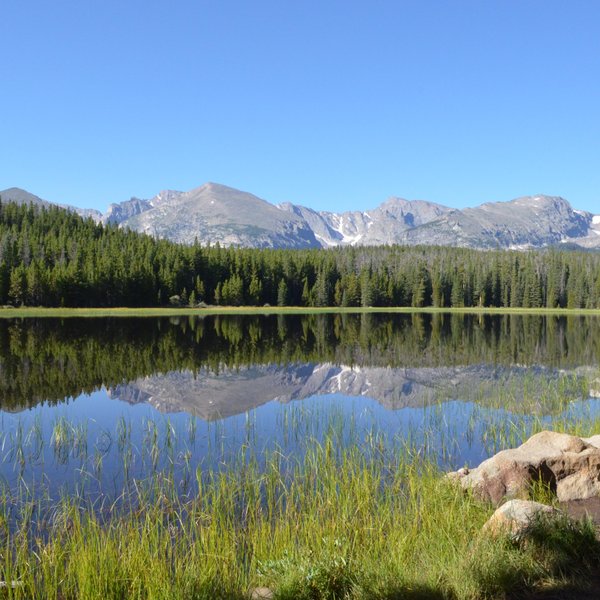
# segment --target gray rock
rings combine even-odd
[[[110,204],[107,212],[102,217],[102,222],[107,223],[114,223],[119,224],[153,207],[152,202],[148,200],[143,200],[136,198],[132,198],[128,201],[122,202],[118,204]]]
[[[526,534],[532,523],[542,515],[546,518],[559,517],[562,513],[554,508],[544,504],[528,500],[513,499],[499,507],[484,525],[482,530],[494,536],[508,534],[512,539],[517,540],[521,539]]]
[[[274,591],[269,588],[265,587],[259,587],[253,588],[250,592],[250,600],[272,600],[274,597]]]
[[[449,481],[459,482],[467,475],[468,475],[470,471],[467,467],[463,467],[454,472],[447,473],[446,475],[446,479],[451,480]]]

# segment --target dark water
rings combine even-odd
[[[348,314],[344,315],[274,316],[138,319],[48,319],[0,320],[0,475],[6,491],[46,488],[48,494],[75,493],[119,495],[127,484],[162,472],[175,479],[182,494],[193,491],[197,475],[209,469],[231,468],[252,454],[258,462],[275,449],[289,456],[301,455],[308,441],[334,434],[339,443],[375,448],[378,444],[430,455],[445,467],[476,463],[504,445],[518,443],[534,424],[588,420],[599,416],[600,364],[600,319],[571,317]]]

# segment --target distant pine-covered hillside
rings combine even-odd
[[[541,307],[600,308],[600,254],[574,251],[484,251],[460,248],[417,246],[342,247],[331,249],[286,250],[222,248],[218,246],[182,245],[85,219],[70,211],[55,207],[39,207],[0,202],[0,304],[39,306],[100,307],[125,306],[137,307],[176,304],[258,305],[329,306]]]

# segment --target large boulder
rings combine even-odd
[[[250,600],[272,600],[274,597],[274,591],[269,588],[265,587],[258,587],[250,590]]]
[[[525,536],[536,519],[558,517],[562,514],[558,510],[550,506],[533,501],[525,500],[513,499],[500,506],[483,526],[483,530],[493,535],[497,535],[508,534],[513,540],[518,540]]]
[[[505,499],[524,497],[533,482],[539,481],[547,485],[554,491],[561,502],[584,499],[600,495],[600,434],[587,439],[570,435],[548,431],[541,431],[517,448],[502,451],[483,462],[473,470],[465,469],[449,474],[450,478],[459,481],[463,488],[472,490],[479,497],[497,505]]]

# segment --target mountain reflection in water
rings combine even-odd
[[[73,492],[92,502],[116,501],[131,484],[153,486],[164,474],[181,494],[193,494],[199,477],[210,477],[213,471],[241,468],[250,454],[260,467],[272,451],[288,458],[291,469],[311,445],[334,439],[336,447],[356,447],[367,456],[408,451],[410,455],[427,457],[447,469],[477,463],[500,448],[519,443],[535,428],[561,426],[570,430],[574,421],[595,422],[600,403],[589,398],[599,390],[600,319],[523,316],[475,316],[451,314],[321,314],[290,316],[226,316],[173,318],[51,319],[0,319],[0,489],[9,494],[22,489],[50,500]]]
[[[16,412],[44,401],[53,404],[106,388],[110,396],[131,403],[147,402],[163,412],[186,412],[210,421],[239,414],[273,400],[285,403],[317,395],[338,394],[370,397],[389,409],[420,406],[451,399],[469,400],[483,405],[544,414],[557,409],[567,400],[597,394],[600,351],[600,319],[592,317],[567,317],[511,315],[491,316],[447,314],[323,314],[286,316],[226,316],[170,318],[50,319],[0,320],[0,409]]]
[[[541,367],[508,367],[484,365],[472,365],[464,367],[409,368],[341,366],[328,363],[313,364],[305,363],[284,366],[274,365],[243,367],[237,369],[223,368],[218,374],[204,368],[198,372],[180,371],[146,377],[108,389],[109,396],[132,404],[147,403],[163,413],[185,412],[209,421],[230,417],[258,407],[272,401],[283,403],[334,394],[369,397],[388,409],[414,408],[456,398],[473,401],[489,406],[503,406],[511,411],[544,414],[562,406],[566,398],[573,399],[581,395],[586,386],[587,374],[596,372],[591,369],[579,369],[569,373]],[[562,397],[556,393],[560,388]]]

